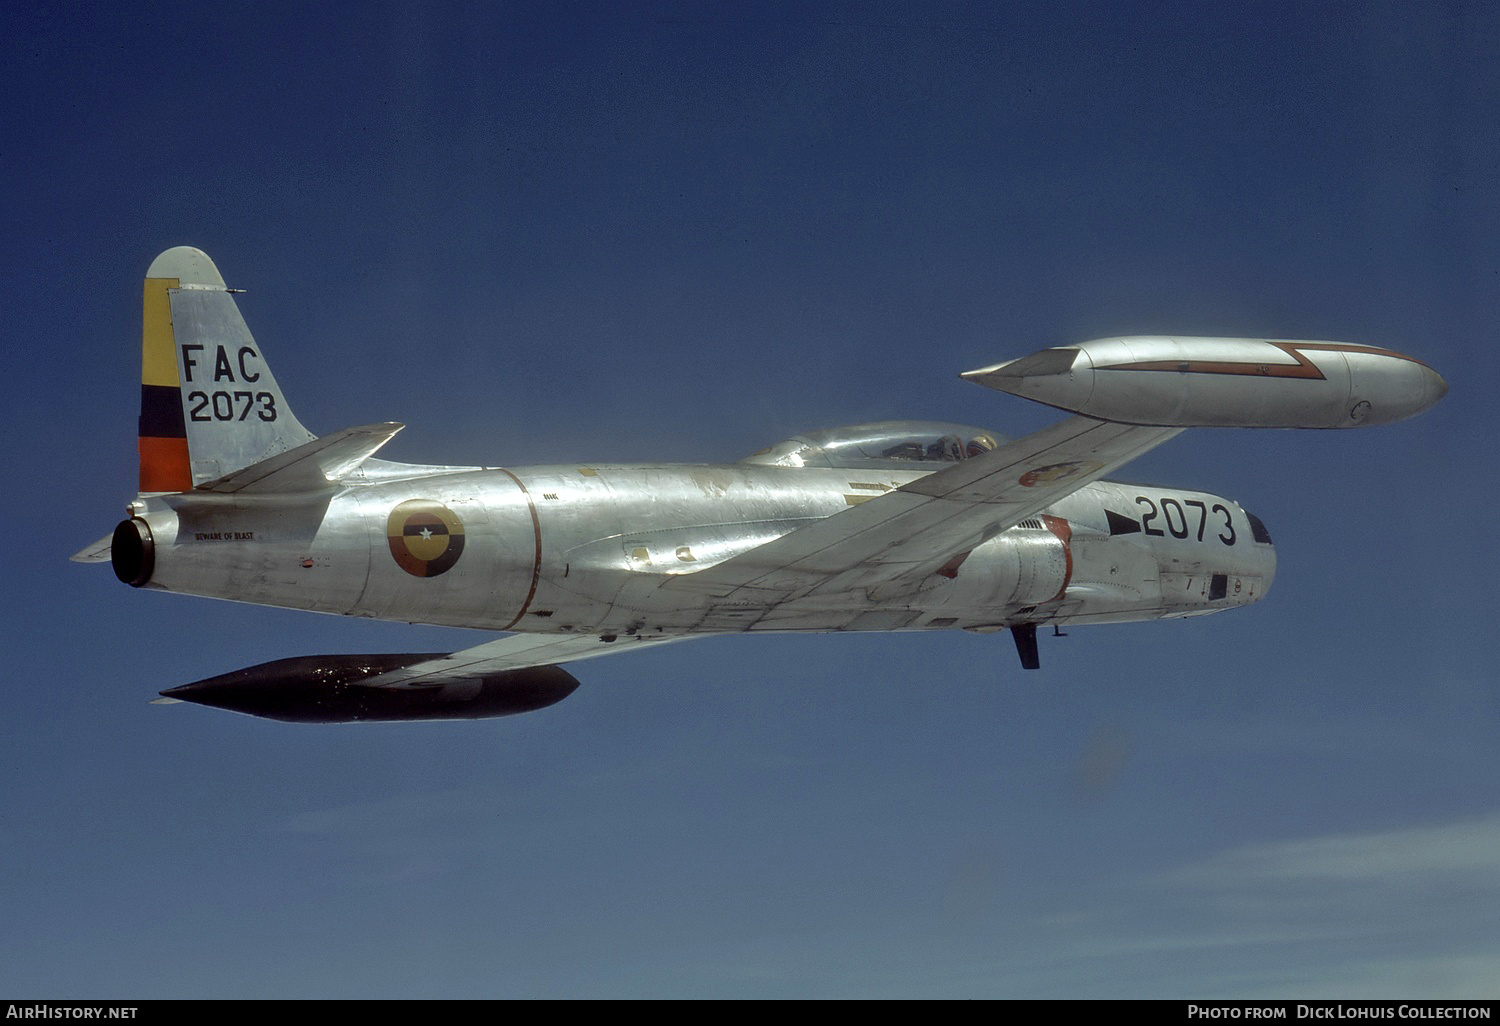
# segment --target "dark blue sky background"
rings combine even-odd
[[[0,18],[0,177],[4,198],[4,438],[12,455],[8,664],[0,700],[0,993],[58,996],[1492,996],[1500,975],[1500,708],[1495,667],[1495,451],[1500,13],[1490,4],[1438,3],[239,5],[9,6]],[[335,619],[133,591],[66,556],[111,529],[134,492],[141,275],[158,251],[185,243],[214,256],[302,421],[319,433],[390,418],[411,425],[386,453],[407,462],[730,461],[801,430],[894,417],[955,420],[1022,434],[1058,415],[959,381],[959,371],[1086,338],[1143,331],[1331,339],[1390,346],[1437,366],[1453,390],[1422,419],[1370,432],[1194,432],[1156,451],[1121,475],[1228,494],[1266,519],[1282,561],[1275,589],[1259,607],[1198,621],[1088,628],[1043,643],[1043,670],[1022,674],[1008,638],[939,634],[714,639],[578,667],[583,687],[563,705],[529,716],[467,724],[300,727],[149,701],[159,689],[285,655],[462,649],[482,634]]]

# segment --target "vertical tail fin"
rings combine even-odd
[[[315,439],[295,418],[216,267],[205,253],[190,247],[175,247],[156,257],[146,274],[143,303],[142,394],[139,425],[140,489],[142,493],[183,492]]]

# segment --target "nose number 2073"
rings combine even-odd
[[[1216,536],[1224,545],[1235,545],[1237,538],[1230,512],[1222,503],[1214,503],[1210,509],[1203,501],[1193,499],[1181,500],[1166,496],[1156,500],[1143,496],[1137,496],[1134,501],[1147,509],[1142,518],[1142,530],[1147,535],[1163,537],[1167,534],[1180,539],[1187,539],[1191,532],[1190,515],[1184,507],[1197,508],[1196,540],[1203,541],[1210,511],[1217,517],[1222,517],[1223,523]],[[1167,529],[1152,524],[1159,519]]]

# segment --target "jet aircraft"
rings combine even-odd
[[[1010,631],[1024,668],[1038,666],[1037,628],[1198,616],[1262,600],[1275,577],[1276,554],[1265,524],[1233,500],[1208,493],[1107,482],[1104,476],[1189,427],[1340,428],[1386,424],[1426,410],[1446,394],[1444,379],[1420,361],[1383,348],[1326,341],[1131,335],[1059,347],[963,374],[962,378],[1074,414],[1020,440],[965,425],[919,421],[882,422],[802,434],[728,465],[411,466],[374,457],[404,425],[378,422],[316,437],[297,420],[213,261],[196,248],[175,247],[152,262],[144,284],[139,492],[115,532],[72,558],[111,564],[121,582],[141,588],[347,615],[514,632],[458,653],[305,656],[283,659],[166,690],[163,696],[280,720],[307,722],[480,718],[524,712],[557,703],[579,685],[562,663],[723,633],[931,630]]]

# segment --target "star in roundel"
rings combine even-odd
[[[452,568],[461,556],[464,546],[464,528],[461,520],[448,508],[434,501],[418,499],[400,503],[390,512],[387,523],[387,540],[392,555],[398,565],[409,574],[420,577],[435,577]]]

